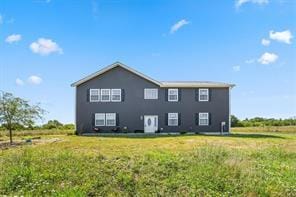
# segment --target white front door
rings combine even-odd
[[[158,128],[158,116],[152,115],[148,115],[144,116],[144,132],[147,133],[155,133],[156,130],[157,132]]]

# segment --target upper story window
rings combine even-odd
[[[209,125],[209,113],[199,113],[199,125],[201,126],[205,126]]]
[[[96,113],[95,116],[95,126],[105,126],[105,113]]]
[[[114,102],[120,102],[121,100],[121,89],[111,89],[111,101]]]
[[[101,101],[104,102],[109,102],[110,100],[110,89],[101,89]]]
[[[174,102],[178,101],[178,89],[168,89],[168,101]]]
[[[144,91],[144,99],[158,99],[158,89],[150,88],[145,88]]]
[[[100,89],[90,89],[90,102],[96,102],[100,101]]]
[[[199,89],[199,101],[209,101],[209,89]]]
[[[168,126],[178,126],[178,113],[168,113]]]
[[[106,126],[116,126],[116,114],[114,113],[106,113]]]

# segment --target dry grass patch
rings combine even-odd
[[[9,195],[42,196],[47,195],[76,196],[190,196],[198,195],[205,196],[293,196],[296,192],[295,181],[296,163],[295,134],[247,134],[241,133],[230,136],[179,136],[150,138],[102,137],[60,136],[41,136],[45,141],[58,138],[62,140],[55,143],[42,143],[4,150],[0,151],[0,194]]]

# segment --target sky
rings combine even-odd
[[[237,86],[231,90],[231,113],[240,118],[249,118],[258,116],[270,118],[287,118],[296,116],[296,0],[290,0],[177,0],[74,0],[70,1],[54,0],[0,0],[0,90],[12,93],[16,96],[29,100],[31,104],[39,103],[47,112],[44,122],[51,119],[56,119],[64,123],[74,123],[74,90],[70,84],[117,61],[121,62],[157,80],[212,81],[233,83]]]

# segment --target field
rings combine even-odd
[[[7,148],[0,150],[0,194],[9,195],[42,196],[46,195],[69,196],[190,196],[198,195],[211,196],[296,196],[296,134],[291,127],[285,132],[283,128],[277,131],[261,132],[257,129],[236,129],[231,136],[209,136],[197,135],[191,136],[143,137],[84,137],[64,134],[51,136],[49,131],[44,135],[37,134],[42,138],[35,140],[30,144]],[[15,136],[16,141],[21,141],[22,135]],[[2,135],[1,140],[7,140],[7,136]]]

